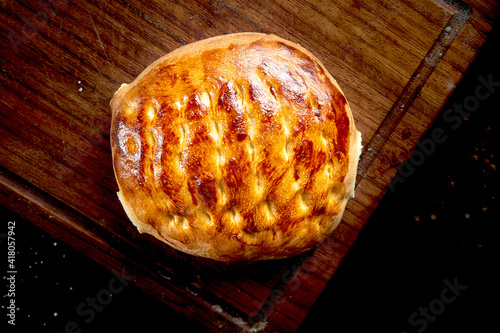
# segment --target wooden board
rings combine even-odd
[[[432,122],[474,58],[490,30],[499,7],[495,1],[483,0],[466,3],[440,0],[404,1],[383,0],[319,1],[251,1],[229,0],[207,1],[95,1],[43,0],[35,1],[3,2],[0,12],[1,49],[0,112],[0,203],[77,248],[106,267],[132,276],[135,283],[176,310],[203,323],[212,331],[263,331],[290,332],[296,330],[389,186],[398,168]],[[243,31],[273,33],[304,46],[321,59],[343,89],[352,108],[358,129],[362,132],[364,149],[359,166],[355,199],[349,202],[343,221],[335,232],[314,250],[297,257],[278,261],[229,264],[194,257],[178,252],[146,235],[140,235],[127,218],[116,196],[117,188],[112,168],[109,139],[110,117],[109,101],[121,83],[129,83],[151,62],[179,46],[212,36]]]

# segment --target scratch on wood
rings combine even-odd
[[[101,39],[98,31],[92,18],[92,16],[88,8],[86,8],[87,11],[94,30],[96,34],[97,38],[106,58],[111,71],[112,71],[114,76],[114,80],[118,80],[118,76],[115,68],[113,64],[107,54],[104,44]]]

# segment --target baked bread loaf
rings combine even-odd
[[[273,35],[254,33],[238,33],[211,38],[180,47],[151,64],[130,84],[123,84],[111,100],[112,117],[111,138],[114,171],[119,188],[118,196],[128,216],[141,233],[147,233],[179,250],[194,255],[225,261],[274,259],[293,256],[315,246],[331,233],[340,222],[347,200],[354,196],[354,185],[361,140],[347,102],[339,86],[317,58],[301,46]]]

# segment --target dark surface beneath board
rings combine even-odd
[[[497,114],[500,110],[500,67],[498,63],[500,39],[497,25],[472,66],[423,140],[428,145],[419,145],[409,162],[399,168],[405,182],[394,183],[395,191],[388,192],[299,329],[299,332],[325,331],[330,332],[360,332],[376,330],[386,332],[485,332],[496,326],[499,275],[496,269],[498,246],[494,226],[500,221],[499,204],[500,125]],[[6,209],[2,216],[0,244],[3,252],[7,253],[6,234],[8,221],[16,221],[16,262],[18,269],[16,285],[16,331],[57,332],[154,331],[186,331],[205,332],[204,328],[176,313],[126,280],[122,280],[90,259]],[[442,116],[449,108],[458,110],[459,106],[475,109],[465,120],[451,113],[446,122]],[[447,137],[444,143],[434,143],[431,134],[434,129],[442,129]],[[7,271],[2,264],[2,300],[8,291]],[[7,304],[1,301],[2,327],[7,324]],[[490,81],[489,87],[484,87],[484,80]]]
[[[399,175],[406,181],[393,183],[395,191],[389,190],[361,233],[301,326],[300,332],[318,331],[327,324],[330,332],[364,332],[368,331],[397,332],[490,332],[493,327],[498,327],[499,293],[497,286],[500,276],[497,268],[499,248],[495,231],[499,221],[500,125],[498,114],[500,110],[500,37],[498,23],[478,56],[432,126],[420,142],[408,163],[399,169]],[[457,111],[462,107],[466,118],[442,116],[451,108]],[[433,144],[432,132],[444,130],[445,142]],[[491,82],[490,89],[496,91],[487,93],[483,79]],[[475,96],[488,95],[481,99]]]

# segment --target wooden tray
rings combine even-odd
[[[247,1],[229,0],[207,1],[95,1],[44,0],[5,3],[0,11],[1,53],[0,202],[47,231],[72,245],[106,267],[131,276],[136,284],[188,317],[196,318],[212,331],[263,331],[290,332],[296,330],[334,272],[393,179],[401,162],[405,161],[421,136],[435,118],[483,43],[499,7],[495,1],[483,0],[465,3],[438,0],[406,1],[376,0],[328,1]],[[140,235],[127,218],[116,196],[117,188],[112,168],[109,138],[110,116],[109,100],[122,82],[129,83],[151,62],[179,46],[212,36],[243,31],[273,33],[302,45],[314,53],[338,81],[350,103],[358,128],[362,132],[364,148],[359,167],[355,199],[349,202],[342,222],[331,236],[314,250],[294,258],[278,261],[228,264],[197,258],[178,252],[146,235]],[[391,185],[396,186],[405,179],[399,177]]]

